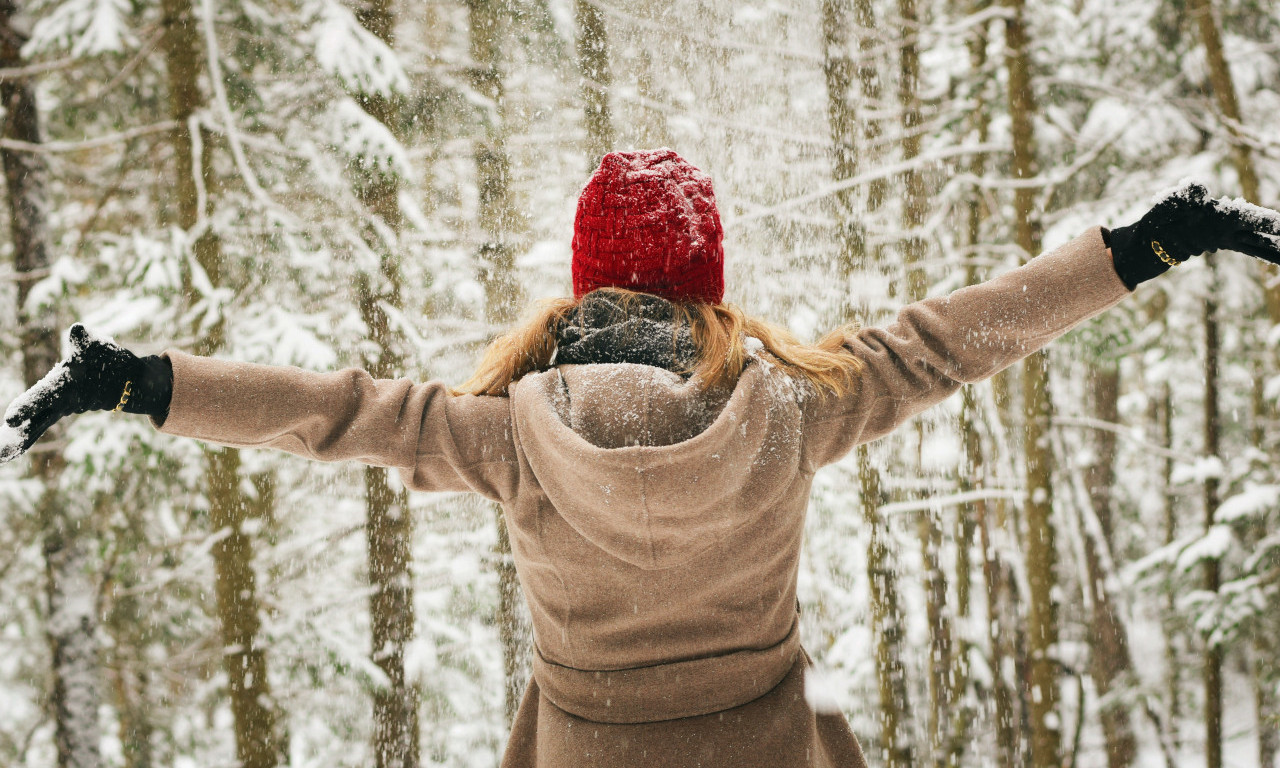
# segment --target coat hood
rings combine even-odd
[[[681,564],[720,541],[744,521],[747,509],[769,508],[759,494],[776,494],[785,489],[753,481],[777,471],[794,471],[799,461],[799,407],[790,380],[753,358],[732,390],[705,391],[677,374],[656,367],[629,363],[566,365],[526,376],[511,388],[512,408],[517,442],[537,482],[555,508],[578,533],[612,556],[643,569],[662,569]]]

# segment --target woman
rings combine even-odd
[[[862,766],[862,752],[842,715],[812,712],[803,695],[804,654],[798,634],[796,580],[806,502],[814,472],[970,383],[990,376],[1127,296],[1136,285],[1201,252],[1227,247],[1280,263],[1280,217],[1263,208],[1210,200],[1193,184],[1168,195],[1136,224],[1108,232],[1099,227],[987,283],[907,306],[888,328],[838,331],[812,347],[723,303],[722,231],[709,178],[669,150],[607,154],[579,198],[573,245],[573,298],[547,303],[529,320],[493,343],[462,395],[437,382],[377,381],[358,369],[324,374],[194,357],[175,350],[144,359],[72,327],[72,355],[8,409],[6,460],[30,446],[49,425],[68,413],[101,408],[148,414],[161,431],[239,447],[273,447],[318,460],[355,460],[399,469],[408,488],[476,492],[503,505],[518,573],[534,620],[534,669],[504,757],[503,766]]]

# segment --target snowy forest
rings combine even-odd
[[[4,266],[0,266],[0,399],[9,403],[61,357],[74,320],[145,355],[169,348],[239,360],[462,383],[487,342],[537,299],[567,295],[574,200],[602,154],[612,149],[670,146],[713,177],[726,231],[727,299],[810,340],[847,321],[880,324],[906,303],[987,279],[1095,225],[1128,225],[1181,178],[1276,208],[1280,196],[1280,10],[1269,0],[0,0]],[[1024,363],[951,399],[817,476],[799,580],[811,703],[844,711],[875,767],[1280,766],[1280,272],[1223,251],[1179,267]],[[25,457],[0,468],[0,766],[62,767],[496,766],[529,668],[529,627],[499,510],[476,496],[407,493],[392,473],[352,464],[316,464],[274,452],[229,450],[158,434],[142,417],[93,412],[62,422]]]

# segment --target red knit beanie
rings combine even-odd
[[[615,287],[659,295],[671,300],[721,303],[723,296],[723,232],[709,177],[669,149],[652,150],[608,153],[583,190],[578,201],[572,245],[572,272],[575,299],[600,287]]]

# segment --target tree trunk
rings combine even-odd
[[[109,613],[105,621],[111,637],[111,658],[107,665],[112,684],[114,705],[119,719],[118,731],[125,768],[152,768],[156,763],[153,741],[154,730],[153,703],[150,699],[151,678],[150,661],[146,657],[150,627],[139,599],[136,595],[138,584],[134,566],[117,562],[112,571],[114,593]],[[107,504],[98,503],[97,508],[105,511]]]
[[[880,747],[890,768],[906,768],[913,763],[909,702],[902,649],[904,628],[898,593],[896,566],[887,542],[888,532],[879,511],[884,501],[878,469],[873,465],[866,445],[856,448],[863,514],[868,528],[867,572],[869,577],[872,629],[877,645],[876,650],[881,729]],[[854,177],[857,172],[859,127],[853,100],[855,68],[849,57],[849,28],[852,9],[848,0],[824,0],[822,7],[824,74],[828,95],[828,121],[832,142],[832,177],[835,182]],[[862,225],[857,219],[854,189],[845,189],[835,195],[840,242],[839,264],[844,285],[848,286],[856,270],[875,267],[874,260],[866,251]],[[847,299],[841,309],[841,322],[852,322],[856,315]],[[867,208],[879,207],[877,200]]]
[[[1162,630],[1162,649],[1164,664],[1164,678],[1162,682],[1164,705],[1163,727],[1170,749],[1175,752],[1179,747],[1179,722],[1181,715],[1181,673],[1184,662],[1178,647],[1178,638],[1184,629],[1178,620],[1177,595],[1171,584],[1165,584],[1161,618]],[[1170,546],[1177,538],[1177,519],[1174,494],[1172,490],[1172,390],[1169,382],[1164,380],[1149,399],[1147,419],[1164,455],[1157,463],[1157,481],[1159,490],[1162,530],[1162,544]],[[1144,314],[1148,324],[1158,325],[1163,333],[1167,333],[1167,294],[1154,291],[1144,309]]]
[[[651,53],[647,47],[642,47],[638,54],[639,60],[636,67],[636,85],[639,96],[650,104],[660,104],[666,102],[669,98],[664,92],[657,77],[663,74],[654,63]],[[666,114],[664,110],[646,105],[643,122],[637,127],[641,145],[653,147],[671,146],[675,143],[671,135]]]
[[[591,159],[590,170],[594,170],[603,155],[612,150],[615,143],[615,134],[609,103],[609,97],[612,84],[609,43],[603,13],[589,0],[575,0],[574,8],[578,31],[577,46],[580,74],[583,80],[582,91],[587,138],[587,148]]]
[[[387,677],[387,685],[374,691],[373,698],[375,765],[379,768],[413,768],[419,761],[418,688],[407,680],[404,662],[405,648],[413,638],[414,616],[411,558],[412,523],[406,491],[391,488],[384,468],[364,467],[366,495],[368,563],[371,586],[370,603],[372,659]]]
[[[1241,137],[1240,130],[1242,123],[1238,100],[1233,77],[1225,57],[1219,24],[1216,18],[1212,0],[1187,0],[1188,11],[1195,19],[1204,46],[1211,84],[1217,104],[1231,139],[1232,160],[1236,168],[1241,190],[1246,198],[1252,201],[1259,201],[1259,189],[1258,178],[1253,165],[1250,147]]]
[[[1218,386],[1220,346],[1215,291],[1219,283],[1216,276],[1216,268],[1211,260],[1212,286],[1204,302],[1205,353],[1204,444],[1204,456],[1218,458],[1220,451],[1220,415]],[[1222,768],[1222,716],[1223,712],[1222,685],[1223,647],[1210,636],[1206,641],[1203,659],[1205,746],[1206,765],[1210,768]],[[1204,483],[1204,526],[1207,533],[1213,526],[1219,501],[1219,479],[1210,476]],[[1220,586],[1220,564],[1217,558],[1206,558],[1202,565],[1202,589],[1215,594]]]
[[[1250,670],[1253,686],[1255,715],[1257,723],[1259,768],[1277,768],[1277,758],[1280,754],[1280,697],[1276,689],[1276,641],[1273,633],[1260,637],[1256,637],[1252,646]],[[1274,630],[1276,623],[1272,617],[1270,627]]]
[[[1167,699],[1167,715],[1169,739],[1172,747],[1175,751],[1180,748],[1180,737],[1182,660],[1176,639],[1179,634],[1172,618],[1177,615],[1177,597],[1174,589],[1168,588],[1165,597],[1165,628],[1164,651],[1166,665],[1164,686]],[[1171,545],[1177,539],[1177,518],[1174,494],[1172,490],[1172,477],[1174,461],[1169,453],[1161,464],[1162,491],[1161,495],[1164,529],[1164,545]],[[1172,413],[1173,401],[1171,384],[1165,380],[1159,391],[1160,444],[1167,452],[1172,450]]]
[[[978,536],[986,593],[988,636],[990,655],[992,698],[995,708],[998,766],[1012,768],[1015,752],[1012,742],[1011,694],[1001,672],[1005,666],[1003,648],[991,626],[998,625],[999,601],[1005,598],[1000,571],[1002,567],[990,542],[989,506],[985,500],[959,506],[956,529],[957,545],[956,581],[957,601],[956,614],[963,626],[971,626],[971,556],[974,540]],[[959,473],[961,491],[979,490],[987,485],[987,465],[978,425],[981,420],[973,384],[962,388],[962,406],[957,425],[965,457]],[[974,191],[968,198],[965,207],[965,241],[972,259],[982,239],[982,227],[986,212],[981,196]],[[957,714],[951,736],[950,765],[959,765],[970,740],[974,715],[972,706],[963,706]],[[957,634],[955,691],[962,694],[970,685],[970,654],[979,642],[977,637]],[[976,26],[967,43],[971,73],[977,79],[985,69],[989,27],[984,23]],[[977,106],[971,113],[973,139],[985,145],[989,131],[990,115],[981,88],[976,92]],[[986,157],[976,152],[969,161],[969,171],[975,179],[985,177]],[[965,283],[970,286],[979,282],[977,271],[970,260],[965,267]],[[972,15],[983,12],[991,0],[973,0],[966,11]]]
[[[256,597],[256,575],[252,565],[254,543],[242,527],[252,511],[251,501],[246,499],[239,489],[240,453],[233,450],[208,450],[207,455],[211,528],[221,534],[212,548],[215,573],[215,591],[222,636],[224,667],[228,676],[231,705],[236,727],[237,756],[243,768],[265,768],[283,763],[284,747],[275,730],[276,715],[267,678],[266,653],[259,643],[260,627],[259,606]]]
[[[832,144],[832,180],[837,181],[853,178],[857,174],[859,134],[861,130],[854,105],[855,66],[850,56],[849,32],[852,9],[849,0],[822,0],[823,57],[823,70],[828,99],[827,115]],[[851,188],[840,189],[833,197],[839,232],[841,274],[847,278],[858,269],[866,266],[865,231],[856,207],[856,191]],[[846,300],[843,322],[849,321],[853,316]]]
[[[1231,142],[1231,154],[1243,196],[1252,202],[1262,202],[1257,173],[1254,164],[1250,145],[1242,133],[1243,122],[1233,76],[1225,57],[1220,26],[1212,0],[1189,0],[1188,9],[1196,21],[1199,33],[1204,45],[1213,93]],[[1271,325],[1280,324],[1280,284],[1276,284],[1276,269],[1255,263],[1254,268],[1263,273],[1262,285],[1273,284],[1264,288],[1265,306]],[[1259,721],[1260,764],[1270,768],[1280,743],[1274,727],[1270,728]],[[1255,680],[1260,716],[1266,700],[1275,700],[1274,690],[1268,695],[1266,685]],[[1218,580],[1216,561],[1206,561],[1205,585],[1216,584]],[[1255,418],[1260,420],[1268,416],[1264,399],[1256,398],[1259,407],[1255,409]],[[1265,451],[1260,430],[1255,430],[1254,448]],[[1215,685],[1220,689],[1220,674],[1215,683],[1212,679],[1214,675],[1206,668],[1206,686]],[[1217,649],[1216,664],[1221,665],[1221,651]],[[1262,387],[1262,380],[1257,380],[1254,387]],[[1206,718],[1214,714],[1206,707]],[[1210,658],[1206,667],[1212,666],[1215,660]],[[1206,500],[1210,499],[1210,491],[1206,487]],[[1207,756],[1212,760],[1214,755],[1210,751]]]
[[[1112,549],[1113,514],[1112,491],[1116,481],[1115,470],[1117,434],[1108,430],[1095,430],[1094,435],[1095,463],[1086,471],[1090,505],[1101,529],[1096,531],[1087,525],[1083,526],[1086,569],[1091,610],[1089,633],[1091,656],[1090,672],[1102,703],[1100,715],[1106,744],[1109,768],[1128,768],[1136,758],[1137,747],[1129,708],[1118,694],[1123,691],[1132,672],[1132,663],[1125,628],[1117,612],[1111,585],[1115,578],[1107,555]],[[1095,418],[1111,425],[1119,422],[1118,404],[1120,385],[1119,369],[1113,364],[1094,365],[1092,373]]]
[[[926,722],[930,759],[936,767],[945,765],[949,755],[949,722],[954,701],[953,682],[955,675],[952,647],[952,626],[947,603],[948,583],[941,563],[942,529],[938,514],[929,509],[918,514],[917,523],[922,559],[927,619],[930,629],[927,679],[929,702]],[[900,28],[898,98],[902,116],[902,161],[909,163],[919,155],[921,144],[919,129],[922,119],[918,96],[919,62],[918,41],[920,22],[915,0],[897,0]],[[920,232],[927,217],[929,200],[923,175],[918,169],[909,169],[901,175],[904,195],[901,224],[906,234],[902,252],[907,269],[907,303],[922,300],[927,293],[927,277],[921,265],[927,246]]]
[[[861,497],[864,519],[868,527],[867,571],[870,590],[872,629],[877,643],[876,654],[881,726],[881,750],[886,768],[912,768],[915,764],[915,755],[912,743],[911,711],[902,650],[905,628],[898,592],[896,571],[893,557],[887,541],[888,533],[879,511],[885,500],[880,481],[880,474],[871,463],[867,445],[856,448],[861,488]]]
[[[1049,434],[1052,408],[1049,386],[1049,362],[1046,352],[1036,352],[1023,362],[1023,405],[1025,425],[1026,549],[1029,588],[1028,634],[1030,661],[1031,768],[1058,768],[1061,750],[1057,652],[1058,632],[1056,599],[1056,534],[1053,516],[1052,472],[1054,461]],[[1022,182],[1035,178],[1037,167],[1033,122],[1036,106],[1032,88],[1029,37],[1024,16],[1024,0],[1002,0],[1010,14],[1005,21],[1009,106],[1013,144],[1012,169],[1014,178]],[[1014,192],[1016,242],[1027,260],[1038,254],[1041,248],[1038,216],[1034,213],[1034,189],[1020,185]]]
[[[1195,19],[1205,50],[1211,86],[1231,143],[1232,162],[1236,169],[1241,191],[1246,199],[1261,204],[1259,184],[1250,145],[1241,132],[1243,124],[1233,76],[1225,57],[1219,23],[1216,17],[1213,0],[1188,0],[1188,10]],[[1272,324],[1280,323],[1280,285],[1273,285],[1264,291],[1267,313]],[[1276,277],[1275,268],[1256,265],[1269,276],[1264,285]]]
[[[486,318],[492,325],[505,326],[516,318],[522,295],[515,273],[512,237],[517,222],[512,198],[505,112],[505,87],[502,69],[502,48],[512,11],[505,0],[470,0],[470,49],[473,62],[472,85],[489,103],[482,136],[477,139],[475,147],[477,182],[480,194],[479,219],[482,241],[477,254],[481,282],[486,292]],[[504,664],[504,713],[507,724],[513,721],[530,674],[532,650],[527,626],[521,611],[522,596],[502,508],[493,506],[498,532],[494,558],[499,582],[498,626]],[[603,120],[608,120],[606,102]],[[588,99],[588,125],[591,119]]]
[[[216,579],[215,592],[223,646],[222,659],[228,682],[235,729],[237,757],[244,768],[267,768],[281,763],[287,747],[277,729],[277,711],[270,695],[265,649],[259,645],[260,622],[252,539],[241,527],[257,504],[240,490],[238,451],[210,448],[206,450],[206,494],[210,507],[210,523],[214,531],[227,533],[212,548]],[[192,245],[198,264],[216,288],[225,282],[219,238],[213,230],[194,231],[211,207],[210,133],[200,128],[200,136],[191,135],[189,121],[204,102],[200,89],[202,38],[191,0],[163,0],[164,50],[168,78],[170,117],[181,125],[173,134],[176,178],[177,225],[197,237]],[[197,354],[210,354],[223,346],[224,326],[220,319],[194,343]],[[183,277],[187,296],[195,290],[189,274]],[[200,184],[206,186],[202,208]],[[196,155],[197,140],[203,151]]]
[[[1014,663],[1015,651],[1012,647],[1012,631],[1016,623],[1016,606],[1012,598],[1013,583],[1006,566],[997,556],[991,531],[993,527],[990,518],[991,505],[980,503],[977,524],[980,544],[983,552],[983,572],[987,593],[987,625],[993,674],[993,691],[997,756],[996,764],[1004,768],[1015,768],[1023,763],[1019,725],[1021,718],[1017,705],[1018,701],[1006,672]]]
[[[918,94],[919,68],[919,53],[917,45],[920,23],[914,0],[897,0],[902,43],[898,47],[899,59],[898,96],[902,117],[902,160],[908,164],[920,155],[921,139],[919,132],[922,119]],[[923,300],[927,291],[926,275],[920,265],[927,247],[920,231],[928,215],[929,198],[923,175],[918,169],[909,169],[902,174],[903,194],[902,226],[906,231],[903,253],[907,268],[907,302]]]
[[[42,534],[46,576],[47,632],[51,663],[52,692],[50,697],[58,768],[96,768],[102,764],[98,712],[101,702],[101,674],[96,637],[98,619],[92,597],[98,592],[90,575],[87,544],[88,527],[59,491],[59,479],[65,462],[55,443],[45,441],[46,450],[31,453],[31,473],[43,485],[36,506]],[[55,312],[30,312],[26,302],[34,284],[51,265],[48,214],[48,168],[43,154],[7,149],[0,151],[5,178],[17,290],[17,321],[22,347],[23,384],[33,387],[61,357]],[[3,137],[36,145],[43,141],[34,81],[24,78],[5,78],[0,81],[0,96],[4,109]],[[19,10],[11,0],[0,0],[0,68],[23,67],[21,48],[28,36],[14,26]],[[62,430],[50,430],[56,438]]]
[[[165,33],[162,43],[166,62],[170,118],[179,123],[172,136],[175,164],[176,224],[191,233],[210,207],[206,189],[205,211],[200,209],[200,189],[198,182],[208,185],[211,181],[210,132],[200,127],[198,137],[191,134],[189,121],[205,101],[199,86],[202,44],[191,0],[161,0]],[[198,264],[215,287],[223,281],[220,244],[215,233],[207,228],[197,233],[192,247]],[[208,354],[222,345],[223,323],[219,321],[197,343],[196,353]],[[184,295],[191,295],[195,288],[191,278],[184,270],[183,281]],[[196,156],[196,141],[203,150]]]
[[[367,555],[370,584],[371,658],[386,677],[386,686],[373,691],[373,748],[376,768],[415,768],[419,763],[419,690],[407,679],[404,660],[406,648],[414,636],[414,595],[411,565],[413,532],[407,490],[393,488],[386,468],[365,466],[363,472],[365,486]],[[357,305],[374,347],[361,362],[374,378],[393,378],[404,374],[397,333],[391,327],[385,307],[402,308],[399,242],[402,220],[399,203],[400,179],[392,172],[352,167],[355,192],[371,219],[363,229],[363,239],[379,257],[380,270],[374,274],[361,273],[356,279]],[[395,18],[391,0],[374,0],[358,5],[355,15],[361,26],[390,47],[395,45]],[[396,136],[402,135],[399,97],[384,93],[356,93],[363,109]]]
[[[883,43],[880,31],[877,27],[872,0],[853,0],[854,22],[858,28],[860,58],[856,71],[862,89],[863,103],[873,111],[881,108],[881,81],[875,51]],[[880,154],[878,144],[882,133],[880,119],[872,115],[865,115],[861,121],[866,146],[863,155],[874,158]],[[886,178],[873,179],[868,185],[867,208],[870,213],[878,210],[885,200],[888,185]]]

